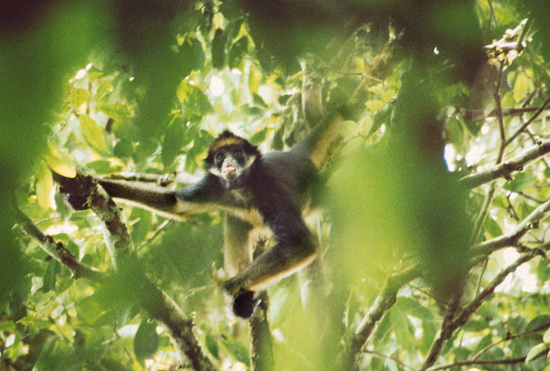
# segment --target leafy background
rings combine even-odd
[[[228,127],[266,150],[289,148],[308,132],[302,108],[303,79],[311,74],[321,82],[325,113],[345,103],[350,110],[343,142],[331,166],[325,199],[330,213],[323,219],[323,252],[331,288],[331,322],[339,329],[320,345],[311,340],[313,317],[302,309],[298,279],[290,278],[270,289],[270,324],[277,370],[312,369],[338,357],[352,357],[356,368],[377,370],[442,369],[460,366],[496,370],[548,370],[546,356],[550,347],[549,262],[549,162],[539,154],[527,167],[464,188],[464,176],[492,169],[550,139],[547,116],[550,47],[549,6],[546,2],[503,0],[462,1],[280,2],[273,6],[245,0],[237,7],[232,2],[50,1],[0,4],[0,94],[2,197],[0,280],[0,368],[8,370],[131,369],[168,369],[177,365],[176,351],[165,329],[150,318],[132,297],[136,289],[130,273],[98,287],[85,278],[77,279],[20,225],[13,228],[14,188],[17,207],[44,233],[64,245],[79,261],[106,273],[112,270],[111,241],[103,223],[90,211],[74,211],[67,206],[52,179],[50,168],[70,177],[77,170],[99,176],[119,172],[202,175],[202,162],[212,138]],[[200,215],[185,223],[174,223],[137,208],[123,207],[140,271],[173,299],[193,321],[195,334],[211,359],[223,371],[251,368],[247,323],[235,319],[215,282],[223,265],[221,215]],[[396,283],[395,277],[412,270],[415,275]],[[514,235],[525,220],[530,221],[522,235]],[[365,321],[377,318],[365,337]],[[505,243],[489,245],[512,235]],[[345,348],[359,351],[349,356]]]

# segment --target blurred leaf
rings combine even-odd
[[[246,36],[242,36],[238,41],[234,43],[229,52],[228,57],[228,64],[229,68],[237,68],[240,66],[243,59],[247,51],[248,47],[248,40]]]
[[[148,234],[152,229],[152,214],[150,211],[134,207],[129,218],[130,221],[132,221],[131,233],[132,239],[136,245],[145,240]]]
[[[207,334],[205,338],[205,343],[206,347],[209,352],[215,359],[219,359],[219,347],[217,342],[212,335],[208,334]]]
[[[86,89],[78,88],[72,88],[70,92],[70,95],[71,103],[74,109],[79,109],[81,105],[85,103],[88,99],[89,94],[87,90]]]
[[[519,73],[516,78],[514,83],[513,92],[514,101],[519,102],[530,92],[534,89],[533,82],[526,73]]]
[[[128,142],[124,140],[119,140],[121,141],[118,141],[113,150],[114,155],[122,159],[126,159],[132,157],[133,153],[133,146]]]
[[[42,162],[38,162],[36,166],[36,194],[38,203],[42,209],[46,210],[50,208],[50,199],[53,186],[53,180],[51,172],[49,168]]]
[[[161,152],[161,156],[163,163],[166,168],[169,168],[172,163],[175,159],[181,152],[182,145],[185,145],[184,139],[185,135],[185,127],[181,120],[174,120],[167,129],[163,139],[163,143]]]
[[[129,110],[128,105],[120,104],[99,104],[98,109],[109,117],[117,121],[123,121],[128,120],[130,114]]]
[[[56,289],[56,276],[60,269],[60,264],[57,260],[53,259],[48,263],[46,271],[43,278],[43,285],[41,291],[46,292]]]
[[[237,341],[227,339],[224,344],[227,348],[234,358],[240,362],[244,363],[245,365],[250,366],[250,360],[248,348],[241,343]]]
[[[539,315],[531,320],[528,324],[525,330],[526,331],[531,331],[536,329],[542,326],[546,325],[550,323],[550,315],[548,314],[541,314],[543,315]]]
[[[44,155],[44,159],[50,168],[57,173],[66,177],[73,178],[76,176],[76,170],[72,163],[71,159],[67,156],[61,153],[50,146],[49,149],[49,154]]]
[[[545,350],[547,351],[547,344],[542,343],[537,345],[530,349],[530,350],[526,357],[525,362],[526,364],[529,363]]]
[[[79,116],[81,125],[81,129],[84,136],[90,145],[100,152],[105,153],[108,151],[108,147],[105,135],[104,129],[96,123],[96,121],[89,116],[83,114]]]
[[[222,29],[216,29],[215,34],[212,41],[212,66],[216,69],[220,69],[224,67],[225,61],[225,49],[226,35]]]
[[[416,300],[406,297],[401,296],[397,298],[396,308],[397,308],[408,315],[415,317],[424,321],[430,321],[434,319],[432,312],[427,308],[423,306]]]
[[[149,322],[147,318],[144,318],[139,326],[134,339],[134,353],[138,359],[144,359],[151,358],[154,356],[158,349],[160,341],[160,338],[156,332],[156,326],[155,322]]]
[[[534,178],[531,174],[523,173],[519,173],[515,175],[514,179],[504,185],[504,188],[511,191],[516,192],[521,192],[525,187],[529,186],[533,183],[535,179]]]

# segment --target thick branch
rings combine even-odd
[[[345,349],[342,351],[339,362],[339,369],[345,370],[349,370],[354,368],[355,359],[367,342],[373,332],[382,318],[395,303],[398,291],[407,283],[420,276],[421,272],[416,264],[400,273],[392,275],[388,278],[384,287],[354,333],[344,342]]]
[[[186,317],[176,304],[168,296],[146,277],[142,277],[141,285],[143,290],[139,301],[149,316],[163,324],[176,347],[179,354],[190,361],[194,370],[212,370],[216,369],[204,352],[192,329],[193,325],[192,321]],[[105,224],[113,239],[114,251],[124,251],[124,258],[131,255],[132,242],[126,226],[121,217],[121,211],[110,198],[91,177],[79,175],[75,178],[67,178],[54,174],[60,186],[62,192],[79,196],[85,196],[90,207]],[[127,259],[121,259],[119,264],[124,264]]]
[[[99,187],[97,181],[90,176],[79,174],[74,178],[68,178],[53,172],[54,180],[59,183],[61,192],[73,197],[82,198],[85,202],[96,214],[105,225],[110,234],[108,244],[114,248],[112,252],[113,264],[116,268],[118,258],[124,258],[130,254],[133,244],[127,227],[122,218],[122,214],[121,210],[101,187]]]
[[[460,179],[459,183],[468,189],[474,188],[499,178],[502,177],[509,179],[514,171],[521,171],[530,162],[549,153],[550,153],[550,140],[546,140],[521,154],[488,170],[482,172],[469,175]]]
[[[549,200],[539,206],[533,211],[511,232],[493,239],[484,242],[477,245],[472,248],[472,256],[487,255],[502,248],[516,245],[522,237],[550,212],[550,200]]]

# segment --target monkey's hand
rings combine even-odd
[[[228,293],[233,296],[232,305],[232,309],[235,315],[246,319],[250,318],[260,301],[257,297],[256,292],[242,288],[241,283],[237,276],[222,283],[222,288]]]
[[[242,290],[233,297],[232,305],[232,309],[235,314],[236,315],[242,318],[247,319],[251,317],[256,307],[260,301],[256,296],[255,292],[247,290]]]

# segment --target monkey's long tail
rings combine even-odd
[[[331,151],[341,140],[340,130],[342,127],[341,123],[345,120],[337,111],[331,114],[326,116],[320,124],[313,129],[303,141],[299,143],[290,150],[309,157],[317,169],[321,169],[326,163],[329,160]]]

